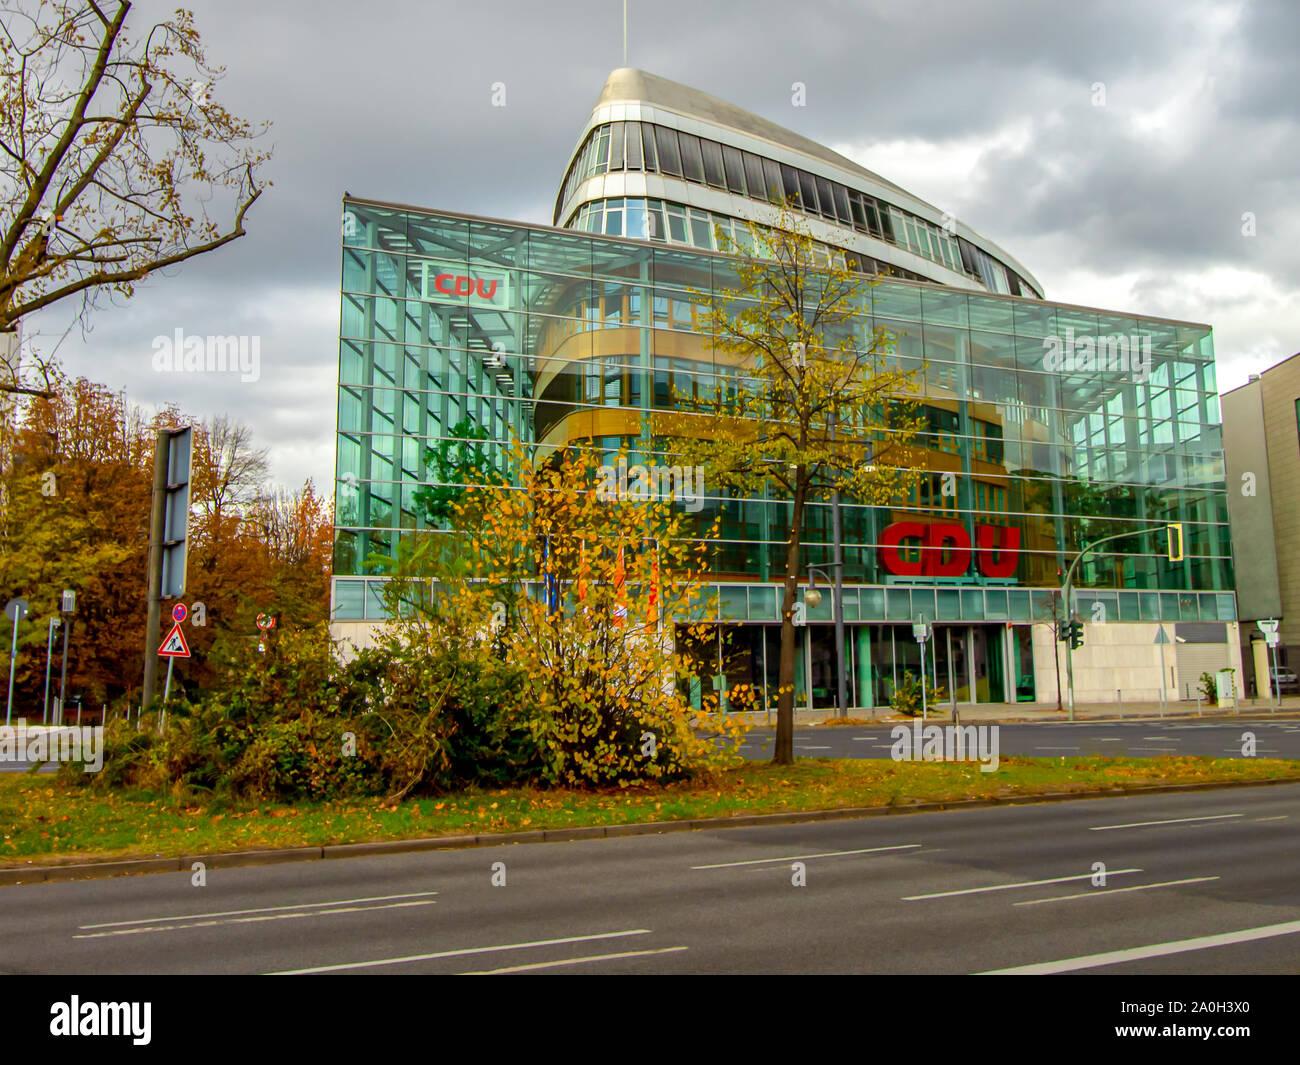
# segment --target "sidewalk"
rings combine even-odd
[[[1223,719],[1276,716],[1283,718],[1300,716],[1300,696],[1283,696],[1280,710],[1276,710],[1273,700],[1240,699],[1235,710],[1225,710],[1203,703],[1199,706],[1195,701],[1141,702],[1075,704],[1074,721],[1174,719]],[[1058,723],[1071,721],[1068,708],[1058,711],[1055,703],[957,703],[958,715],[962,723]],[[850,708],[848,714],[851,720],[873,722],[910,721],[914,719],[895,714],[889,706],[872,708]],[[796,727],[811,726],[834,721],[837,713],[832,709],[795,710]],[[775,710],[768,715],[761,712],[744,715],[751,726],[775,725]],[[951,721],[952,703],[942,702],[928,714],[929,719]]]

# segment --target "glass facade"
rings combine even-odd
[[[575,213],[568,227],[577,231],[614,236],[624,236],[712,251],[723,251],[727,246],[718,234],[725,235],[741,253],[755,253],[754,231],[759,228],[757,223],[697,207],[651,198],[621,197],[587,201]],[[877,274],[924,281],[918,274],[862,254],[815,241],[815,254],[821,265],[832,262],[838,267],[865,274]]]
[[[1020,693],[1026,645],[1007,625],[1048,618],[1068,553],[1111,533],[1145,530],[1089,559],[1077,577],[1083,616],[1111,621],[1234,620],[1235,602],[1211,331],[1204,326],[1124,316],[1027,299],[882,278],[863,293],[859,336],[883,326],[894,338],[891,362],[921,371],[926,471],[912,495],[890,507],[844,506],[845,617],[862,630],[852,637],[855,692],[876,697],[872,645],[922,612],[960,634],[955,649],[946,637],[931,648],[962,690]],[[733,283],[732,259],[664,244],[349,200],[345,203],[338,404],[334,613],[336,620],[382,618],[377,582],[363,560],[422,527],[412,493],[430,479],[423,453],[464,420],[487,430],[491,443],[515,436],[544,447],[585,442],[612,453],[625,443],[641,459],[671,465],[671,456],[646,456],[641,440],[648,413],[668,406],[674,391],[734,383],[742,370],[716,354],[689,290],[725,292]],[[721,620],[776,623],[786,503],[779,499],[732,499],[709,493],[706,471],[703,523],[722,517],[714,568]],[[811,504],[804,532],[808,565],[831,561],[829,505]],[[1174,520],[1184,524],[1185,558],[1168,562],[1163,527]],[[759,638],[744,668],[756,674],[776,663]],[[808,618],[829,623],[830,596]],[[818,660],[808,660],[809,689],[815,692]]]
[[[600,124],[590,131],[569,167],[556,204],[554,221],[560,222],[559,213],[587,178],[624,171],[662,174],[777,206],[787,204],[800,212],[895,245],[983,284],[989,291],[1029,296],[1040,296],[1024,278],[977,247],[915,215],[848,186],[742,150],[660,124],[626,121]],[[615,235],[619,233],[592,223],[590,209],[584,206],[570,212],[565,227]],[[676,241],[710,249],[708,241],[695,242],[688,238]],[[859,268],[864,272],[877,272],[868,258]],[[623,232],[634,237],[644,235],[627,227]]]

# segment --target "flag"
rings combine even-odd
[[[553,615],[559,611],[559,582],[553,571],[551,555],[550,535],[545,538],[543,563],[545,599],[548,615]]]
[[[651,564],[651,578],[648,609],[646,626],[647,632],[654,633],[658,627],[658,610],[659,578],[658,555],[656,542]]]
[[[585,601],[587,590],[587,566],[585,556],[585,539],[580,544],[580,557],[579,570],[577,584],[577,599],[580,603]]]
[[[613,621],[616,626],[622,626],[627,616],[627,608],[625,598],[625,578],[624,547],[620,542],[614,573],[615,606],[613,612]]]

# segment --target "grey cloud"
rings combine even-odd
[[[1226,5],[1168,0],[1159,3],[849,2],[630,0],[629,62],[735,102],[825,143],[870,145],[914,138],[941,144],[974,137],[990,142],[951,208],[966,222],[1003,245],[1063,301],[1079,298],[1065,286],[1073,271],[1139,273],[1134,299],[1158,293],[1168,312],[1202,321],[1208,311],[1168,290],[1165,279],[1231,265],[1262,271],[1293,292],[1300,287],[1297,144],[1293,42],[1300,37],[1296,4],[1250,3],[1212,46],[1203,76],[1214,78],[1213,111],[1159,142],[1136,135],[1125,120],[1126,94],[1197,55]],[[414,2],[270,4],[262,0],[192,0],[210,58],[228,69],[214,95],[243,117],[273,120],[272,187],[251,213],[247,238],[143,286],[128,306],[98,313],[88,338],[73,333],[59,351],[70,368],[153,404],[173,399],[199,414],[228,412],[250,423],[271,447],[274,473],[285,482],[332,479],[340,202],[343,192],[500,217],[547,221],[569,152],[609,70],[621,64],[620,6],[605,0],[480,4]],[[149,341],[179,325],[192,332],[252,332],[263,336],[263,374],[256,386],[154,375],[148,366]],[[175,0],[145,0],[132,13],[137,30],[170,12]],[[993,145],[998,134],[1022,123],[1033,131],[1022,151]],[[1108,84],[1109,107],[1090,108],[1087,94],[1094,80]],[[1238,217],[1256,210],[1260,236],[1243,240]],[[791,82],[807,83],[808,107],[791,107]],[[490,107],[491,84],[505,83],[508,107]],[[66,311],[39,324],[57,334],[66,323]],[[1238,342],[1220,335],[1221,354]]]

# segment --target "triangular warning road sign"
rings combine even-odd
[[[182,632],[180,623],[175,623],[159,648],[159,655],[171,657],[190,657],[190,652]]]

